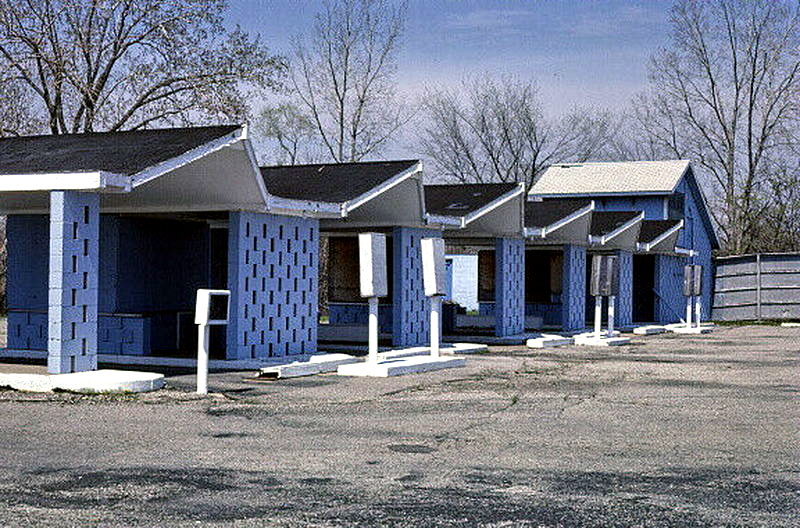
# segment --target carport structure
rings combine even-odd
[[[390,276],[389,296],[380,299],[379,322],[383,341],[398,347],[422,346],[429,342],[429,301],[423,293],[420,240],[427,237],[442,237],[442,223],[455,223],[454,219],[429,217],[425,211],[421,163],[417,160],[263,167],[261,171],[268,191],[275,199],[306,203],[325,203],[326,214],[321,215],[321,230],[327,242],[328,264],[326,272],[328,296],[328,323],[319,325],[320,339],[330,346],[355,342],[366,342],[368,309],[359,292],[359,261],[357,234],[363,232],[380,232],[387,235],[389,247],[387,257]]]
[[[683,267],[687,256],[691,256],[691,251],[677,246],[678,240],[684,225],[684,220],[642,220],[637,247],[632,260],[632,268],[633,322],[640,324],[673,322],[679,320],[683,316],[675,305],[674,299],[680,299],[682,295]]]
[[[524,184],[512,183],[488,183],[484,184],[446,184],[425,186],[425,206],[430,219],[446,226],[444,234],[446,240],[448,254],[478,254],[478,287],[480,311],[478,317],[458,317],[470,330],[464,329],[470,341],[524,340],[526,327],[524,304],[525,263],[524,240],[524,209],[525,193]],[[494,327],[494,340],[485,335],[476,335],[476,326],[478,331],[484,327]]]
[[[255,161],[246,127],[221,126],[0,139],[0,210],[8,216],[8,273],[9,341],[5,356],[46,357],[51,374],[95,369],[98,362],[170,364],[172,358],[192,355],[196,345],[192,314],[196,289],[204,287],[231,289],[231,317],[227,330],[213,337],[212,358],[260,364],[316,353],[316,334],[319,216],[326,213],[324,204],[275,199],[268,194]]]
[[[548,199],[525,202],[526,268],[525,296],[526,300],[526,315],[541,318],[543,328],[559,328],[562,332],[571,333],[582,331],[585,326],[585,301],[587,258],[587,249],[595,202],[588,199]]]

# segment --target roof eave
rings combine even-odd
[[[396,186],[422,172],[422,163],[417,161],[414,165],[404,170],[370,190],[355,198],[347,201],[342,204],[343,209],[345,216],[354,210]]]
[[[498,208],[517,197],[524,194],[525,186],[525,182],[520,182],[515,189],[504,194],[491,202],[468,214],[464,218],[463,222],[465,226],[475,221]]]
[[[105,171],[88,171],[84,172],[25,174],[5,174],[0,177],[0,192],[33,191],[49,191],[66,190],[89,192],[129,192],[132,187],[132,182],[130,177]]]

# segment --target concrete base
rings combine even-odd
[[[657,325],[647,325],[634,328],[633,333],[637,335],[650,335],[661,334],[667,332],[667,328],[665,326]]]
[[[587,346],[622,346],[630,343],[630,339],[623,337],[608,337],[604,335],[598,338],[594,333],[589,333],[585,334],[579,334],[574,337],[575,343],[576,345]]]
[[[486,345],[505,346],[524,345],[528,339],[533,339],[542,336],[537,332],[528,332],[526,333],[501,337],[490,335],[447,335],[443,336],[443,341],[447,343],[462,342],[478,343]]]
[[[559,335],[547,334],[542,334],[538,337],[527,339],[526,345],[530,348],[546,348],[570,345],[574,344],[574,338],[570,337],[563,337]]]
[[[440,348],[440,354],[444,356],[452,356],[456,354],[464,354],[484,352],[488,351],[488,346],[483,344],[463,343],[454,343],[452,344],[443,344]],[[383,351],[378,354],[379,361],[387,359],[395,359],[416,356],[430,356],[430,347],[424,346],[419,347],[412,347],[400,349],[392,349]]]
[[[410,356],[412,357],[380,360],[376,363],[362,362],[353,364],[343,365],[338,368],[338,375],[343,376],[372,377],[388,377],[432,371],[466,366],[466,359],[458,357],[444,357],[434,358],[430,356]]]
[[[710,327],[706,326],[694,327],[696,326],[688,327],[684,325],[674,325],[676,326],[669,327],[669,331],[679,334],[689,334],[694,335],[711,333],[714,330]]]
[[[0,386],[27,392],[43,392],[64,391],[80,393],[132,393],[149,392],[162,388],[165,382],[162,374],[142,372],[110,370],[101,370],[67,374],[52,375],[27,372],[7,372],[14,367],[8,367],[5,372],[0,372]]]
[[[800,322],[785,322],[781,323],[782,328],[783,327],[792,328],[796,328],[800,327]]]
[[[272,366],[260,369],[259,377],[272,378],[290,378],[315,375],[323,373],[334,372],[342,365],[360,362],[360,359],[346,354],[321,354],[310,357],[307,361],[298,361],[286,364]]]

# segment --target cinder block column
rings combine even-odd
[[[632,252],[620,250],[615,253],[618,257],[619,271],[619,293],[616,300],[615,313],[615,323],[618,328],[631,327],[633,323],[633,263]]]
[[[53,191],[50,195],[49,301],[48,306],[48,372],[56,374],[97,370],[98,296],[99,229],[99,194],[68,191]]]
[[[420,239],[430,237],[441,237],[441,232],[437,230],[401,227],[393,229],[393,308],[392,321],[393,345],[397,347],[421,346],[429,343],[429,300],[424,296]]]
[[[587,256],[585,247],[566,244],[563,248],[562,300],[562,332],[573,332],[583,330],[586,325],[586,274]]]
[[[317,351],[319,234],[318,220],[248,212],[231,212],[229,220],[228,285],[231,292],[230,318],[227,330],[227,359],[255,359],[280,358],[313,354]]]
[[[525,288],[525,252],[524,239],[498,238],[495,244],[495,335],[501,337],[522,334],[524,330],[525,316],[525,304],[524,300]]]

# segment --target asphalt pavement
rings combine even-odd
[[[546,351],[507,347],[470,357],[466,368],[388,379],[343,378],[332,375],[254,383],[243,380],[252,373],[212,373],[208,398],[193,395],[193,375],[170,372],[166,391],[136,396],[39,395],[0,391],[0,526],[644,526],[800,526],[800,416],[798,371],[800,328],[754,327],[720,328],[708,336],[636,336],[631,346],[609,349],[570,347]]]

